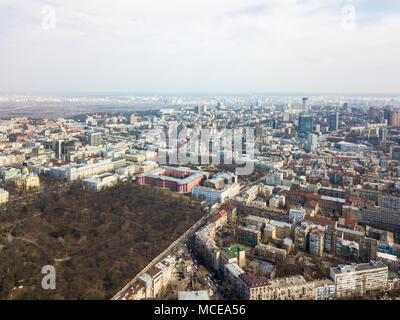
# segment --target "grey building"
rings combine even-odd
[[[301,114],[299,117],[298,133],[301,134],[307,135],[308,133],[312,132],[313,124],[313,120],[311,115]]]
[[[329,127],[329,132],[336,131],[339,129],[339,116],[338,112],[334,112],[336,113],[329,114],[328,119]]]
[[[102,139],[101,132],[90,132],[88,135],[88,142],[90,146],[100,146],[102,143]]]

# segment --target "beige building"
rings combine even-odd
[[[263,232],[263,242],[266,243],[267,243],[272,239],[276,238],[276,228],[275,226],[271,224],[267,224],[264,229]]]
[[[7,202],[9,198],[9,192],[3,189],[0,189],[0,204],[3,204]]]
[[[268,224],[269,220],[269,219],[257,216],[251,215],[250,215],[245,218],[246,227],[247,226],[253,226],[259,228],[264,227]]]
[[[310,281],[311,282],[306,281],[304,277],[300,275],[270,280],[264,277],[257,277],[248,273],[240,274],[238,284],[236,288],[238,294],[242,299],[255,300],[313,300],[332,299],[334,296],[334,286],[332,281],[328,280]]]
[[[157,298],[164,287],[173,279],[175,270],[174,257],[168,256],[167,258],[153,266],[145,273],[139,277],[137,281],[128,288],[123,295],[122,300],[137,300],[144,299]]]
[[[276,238],[281,239],[283,239],[287,237],[292,237],[292,225],[289,223],[274,220],[270,220],[269,223],[271,225],[275,226],[276,230]]]
[[[96,191],[100,191],[104,189],[108,188],[117,184],[118,180],[117,176],[113,174],[109,173],[103,173],[103,174],[91,176],[86,178],[82,180],[84,184],[88,187],[88,189]]]
[[[121,299],[122,300],[138,300],[145,299],[146,297],[146,288],[143,284],[139,282],[135,282],[122,294]]]
[[[262,244],[255,246],[255,248],[257,256],[263,259],[273,262],[282,261],[286,259],[287,254],[286,250]]]
[[[255,247],[257,245],[261,242],[261,229],[253,226],[237,226],[235,229],[235,239],[241,243],[251,246]]]

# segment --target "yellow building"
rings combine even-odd
[[[24,168],[21,172],[16,175],[15,179],[15,183],[19,190],[29,190],[40,187],[40,183],[39,178],[37,174],[33,172],[30,172],[25,166]]]

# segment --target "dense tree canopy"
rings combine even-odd
[[[76,182],[65,192],[54,191],[42,196],[34,205],[4,213],[0,217],[0,299],[108,299],[140,271],[149,262],[189,228],[202,216],[199,203],[187,197],[153,187],[124,184],[97,193],[85,191],[80,184]],[[41,269],[46,264],[54,265],[56,269],[56,290],[42,290],[41,285],[42,278]]]

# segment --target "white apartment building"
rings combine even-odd
[[[267,185],[272,186],[276,186],[281,184],[283,179],[283,173],[281,172],[275,172],[273,173],[268,175],[265,182],[266,182]]]
[[[336,297],[342,297],[359,295],[363,295],[369,291],[373,291],[387,288],[388,278],[388,267],[383,263],[375,261],[370,261],[369,263],[345,265],[340,265],[331,269],[330,273],[331,277],[335,284]]]
[[[296,208],[293,208],[289,210],[289,220],[294,223],[303,221],[305,216],[305,211],[303,207],[301,206],[296,206]]]
[[[90,189],[95,191],[99,191],[106,188],[110,187],[116,184],[118,180],[118,179],[117,175],[114,175],[110,173],[104,173],[100,175],[96,175],[88,177],[82,180],[85,185]]]
[[[252,187],[244,193],[243,197],[247,203],[248,203],[254,200],[257,196],[259,192],[260,186],[258,185],[256,185]]]
[[[199,186],[192,188],[192,196],[196,198],[205,200],[214,203],[222,203],[229,199],[233,198],[240,193],[240,186],[238,183],[234,183],[229,185],[225,188],[221,190]]]
[[[269,207],[272,208],[279,208],[280,201],[279,200],[278,196],[275,196],[269,199]]]
[[[272,208],[277,208],[285,206],[285,197],[282,195],[276,195],[269,199],[269,207]]]
[[[330,300],[334,299],[336,295],[335,288],[335,284],[331,281],[320,281],[320,284],[319,282],[315,282],[315,288],[314,293],[315,291],[314,298],[316,300]]]
[[[137,165],[128,165],[130,166],[121,167],[117,169],[116,168],[116,173],[123,176],[129,177],[135,174],[139,173],[139,169]]]
[[[114,170],[114,163],[110,160],[102,160],[96,163],[87,165],[88,164],[80,165],[67,165],[56,167],[51,168],[50,173],[56,175],[57,175],[61,178],[65,178],[70,181],[73,181],[78,179],[82,179],[89,176],[96,175],[106,172]]]

